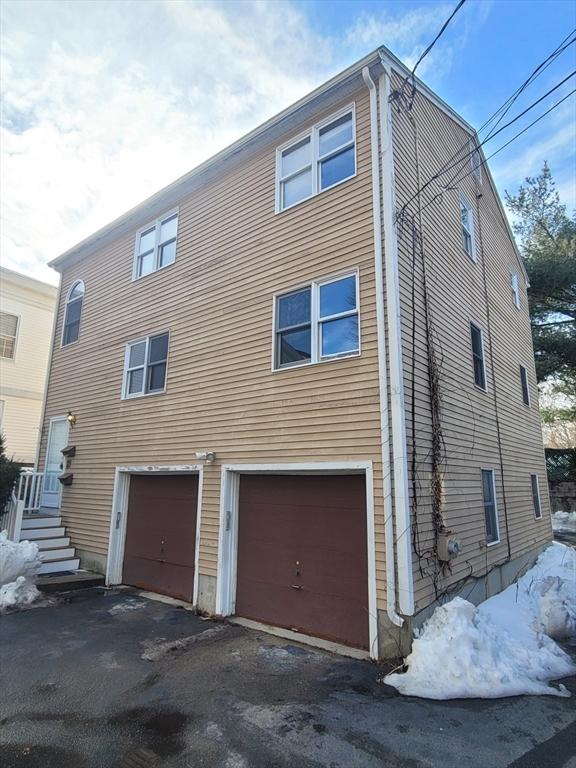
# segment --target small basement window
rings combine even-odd
[[[486,540],[488,544],[495,544],[499,542],[499,533],[495,481],[495,474],[493,469],[481,469],[482,483],[483,503],[484,509],[486,533]]]
[[[460,199],[461,224],[462,232],[462,241],[464,250],[472,260],[476,261],[476,255],[474,235],[473,213],[472,208],[465,197],[461,196]]]
[[[276,297],[275,312],[276,317],[274,363],[275,368],[289,367],[358,354],[360,349],[359,324],[358,275],[351,274],[324,281],[318,281],[289,293]]]
[[[484,390],[487,390],[485,363],[484,357],[483,334],[482,330],[474,323],[470,323],[471,340],[474,375],[474,382],[476,386]]]
[[[169,338],[169,333],[163,333],[128,343],[126,347],[124,371],[123,398],[131,398],[165,392]]]
[[[355,115],[353,107],[348,107],[342,113],[332,116],[327,120],[312,127],[308,133],[300,137],[295,141],[277,150],[276,191],[277,198],[276,209],[279,212],[353,177],[356,173],[355,128]]]
[[[534,517],[541,520],[542,516],[540,495],[539,484],[539,479],[537,474],[531,474],[531,487],[533,503]]]
[[[136,242],[134,262],[134,279],[147,275],[171,264],[175,261],[178,219],[178,210],[166,214],[155,222],[148,225],[139,231],[136,238]]]
[[[14,359],[15,355],[16,342],[19,322],[18,316],[4,312],[0,312],[0,357],[6,359]]]

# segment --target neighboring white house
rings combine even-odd
[[[57,288],[7,269],[0,267],[0,431],[5,435],[7,455],[24,464],[34,465],[38,440],[57,292]]]

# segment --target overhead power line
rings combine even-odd
[[[498,154],[546,116],[560,106],[566,100],[576,93],[576,88],[575,88],[542,114],[496,150],[480,162],[479,166],[484,166],[493,157]],[[476,169],[471,169],[461,176],[452,181],[439,193],[424,205],[421,209],[422,212],[436,201],[443,193],[447,189],[452,188],[452,184],[457,184],[475,172]]]
[[[467,0],[460,0],[460,1],[446,21],[444,23],[440,30],[434,39],[423,52],[415,64],[411,72],[412,79],[414,78],[416,70],[419,65],[432,49],[447,28],[453,18],[466,1]]]
[[[576,74],[576,70],[574,70],[561,81],[554,86],[543,95],[527,107],[520,113],[496,130],[491,132],[483,141],[478,143],[462,157],[458,160],[450,164],[446,165],[438,171],[426,182],[416,190],[408,200],[403,205],[398,215],[399,217],[405,211],[409,204],[436,180],[449,171],[464,162],[481,147],[517,121],[559,88]]]

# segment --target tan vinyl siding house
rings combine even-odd
[[[374,658],[393,653],[417,617],[396,615],[393,578],[415,590],[417,614],[466,575],[483,576],[491,565],[513,566],[519,556],[533,556],[550,537],[548,501],[542,493],[542,520],[534,521],[529,473],[539,473],[541,489],[546,488],[524,277],[492,185],[485,173],[479,202],[482,232],[475,263],[462,251],[458,194],[448,192],[442,204],[428,207],[423,220],[429,298],[436,336],[442,347],[442,424],[445,446],[443,470],[445,522],[461,542],[462,552],[435,582],[420,573],[418,556],[412,552],[413,577],[403,573],[400,543],[397,564],[386,560],[386,505],[396,513],[397,494],[384,500],[391,455],[409,470],[415,424],[418,503],[410,509],[420,552],[432,545],[429,496],[430,411],[421,265],[413,256],[406,233],[397,228],[404,408],[406,444],[400,446],[389,416],[396,401],[383,402],[379,366],[387,364],[395,329],[379,321],[384,286],[375,279],[383,255],[378,243],[384,220],[373,173],[385,184],[384,162],[375,166],[383,132],[382,67],[378,51],[52,263],[62,278],[38,469],[44,469],[51,419],[71,413],[77,418],[67,441],[77,449],[68,466],[74,481],[62,489],[59,513],[84,566],[103,570],[110,583],[124,582],[177,594],[176,581],[194,578],[191,601],[208,614],[234,614],[237,605],[243,618],[366,649]],[[277,183],[278,149],[308,136],[320,145],[327,120],[336,139],[348,110],[353,109],[355,167],[352,176],[280,212]],[[423,178],[472,131],[421,85],[412,112],[418,123]],[[152,342],[126,352],[126,344],[169,333],[165,386],[145,396],[127,397],[126,359],[135,371]],[[301,365],[277,366],[275,346],[295,337],[281,334],[279,297],[298,294],[289,312],[305,315],[285,324],[328,351],[333,340],[344,354]],[[412,126],[405,114],[393,114],[395,198],[400,206],[417,188]],[[174,262],[135,280],[135,252],[145,253],[149,228],[178,212]],[[491,338],[493,363],[486,357],[487,392],[473,388],[469,321],[475,321]],[[487,549],[480,469],[495,468],[500,543]],[[80,280],[84,286],[78,340],[62,346],[67,301]],[[185,551],[168,550],[167,537],[185,529],[195,542]],[[198,478],[189,499],[169,481],[182,473]],[[528,368],[532,406],[522,404],[518,365]],[[516,308],[510,295],[510,268],[521,274],[521,309]],[[364,66],[377,84],[381,104],[376,111],[361,73]],[[346,277],[355,277],[358,300],[335,298]],[[142,477],[157,478],[158,495],[147,506]],[[360,604],[363,626],[358,633],[346,620]],[[398,78],[405,70],[389,53],[382,52]],[[475,203],[475,186],[468,177],[462,187]],[[157,528],[175,510],[168,534]],[[511,549],[506,547],[504,492]],[[168,237],[157,224],[156,244]]]

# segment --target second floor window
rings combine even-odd
[[[313,127],[307,135],[301,137],[290,145],[277,151],[277,210],[281,211],[354,176],[356,171],[354,110],[350,108],[343,113]]]
[[[358,281],[356,273],[329,280],[318,282],[278,297],[276,301],[275,352],[275,367],[279,368],[305,364],[356,354],[359,350]]]
[[[476,255],[474,237],[473,212],[471,207],[465,198],[461,195],[460,202],[462,237],[463,247],[465,251],[471,259],[476,260]]]
[[[513,300],[516,307],[520,310],[520,298],[519,279],[517,273],[511,273],[510,277],[511,279],[511,288]]]
[[[169,336],[168,332],[133,341],[126,345],[123,392],[123,398],[130,398],[164,392],[166,379]]]
[[[172,211],[146,227],[138,233],[136,240],[136,248],[134,268],[134,278],[142,277],[171,264],[175,261],[178,218],[178,211]]]
[[[531,488],[532,494],[534,515],[536,519],[541,519],[542,515],[541,506],[540,496],[539,481],[537,474],[531,474]]]
[[[62,347],[71,344],[77,341],[79,337],[81,316],[83,302],[85,290],[83,281],[77,281],[72,287],[69,292],[66,304],[63,328],[62,341]]]
[[[522,395],[523,403],[528,406],[530,405],[529,389],[528,382],[527,370],[524,366],[520,365],[520,376]]]
[[[470,327],[474,374],[474,381],[476,386],[484,390],[487,390],[483,340],[483,334],[481,329],[471,322]]]
[[[14,359],[18,326],[18,316],[0,311],[0,357],[7,359]]]

